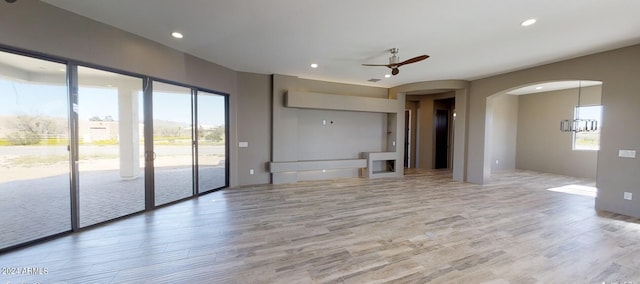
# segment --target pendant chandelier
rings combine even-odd
[[[560,126],[560,132],[571,132],[575,133],[588,132],[593,132],[597,131],[598,125],[597,120],[593,119],[581,119],[580,113],[581,101],[581,81],[579,81],[578,92],[578,104],[576,108],[577,109],[575,117],[577,118],[571,120],[567,119],[561,121]]]

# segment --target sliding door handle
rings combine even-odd
[[[155,152],[145,152],[145,160],[150,161],[155,161],[155,160],[157,156]],[[152,157],[151,158],[151,159],[148,158]]]

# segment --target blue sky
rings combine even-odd
[[[33,84],[0,79],[0,115],[13,115],[20,114],[41,115],[66,118],[67,113],[67,89],[64,83],[57,85]],[[112,116],[114,120],[118,119],[117,87],[83,87],[79,88],[79,98],[78,107],[80,119],[88,119],[95,116],[102,118]],[[154,118],[164,120],[190,124],[191,103],[189,94],[183,94],[154,92]],[[224,125],[224,96],[199,96],[200,108],[208,111],[199,111],[199,125]],[[139,105],[142,110],[142,100]],[[142,111],[140,111],[140,117],[142,117]]]

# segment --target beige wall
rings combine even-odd
[[[516,138],[519,131],[518,124],[518,97],[504,94],[491,97],[488,101],[487,106],[487,118],[492,127],[490,128],[491,132],[488,134],[490,141],[491,168],[492,172],[514,171],[516,167]]]
[[[573,118],[573,110],[577,103],[577,89],[571,89],[518,96],[519,103],[517,144],[516,167],[520,169],[579,177],[596,178],[597,162],[597,151],[572,150],[573,134],[559,131],[560,120]],[[581,88],[581,105],[599,105],[600,101],[601,86]]]
[[[617,156],[619,149],[639,150],[640,146],[640,131],[628,127],[635,121],[640,121],[640,94],[640,81],[637,76],[640,72],[640,45],[627,47],[555,63],[477,80],[471,82],[468,139],[467,180],[476,183],[485,183],[490,181],[490,157],[485,133],[486,129],[486,105],[488,97],[499,93],[535,83],[562,80],[587,80],[602,81],[603,126],[601,136],[601,146],[598,156],[597,179],[598,195],[595,208],[632,216],[640,217],[640,199],[623,200],[623,192],[631,192],[634,196],[640,196],[640,163],[638,159],[621,158]]]
[[[237,136],[239,142],[248,142],[248,147],[239,148],[237,143],[229,146],[233,148],[237,148],[238,154],[237,158],[238,164],[237,171],[238,181],[238,185],[263,184],[270,183],[271,177],[266,164],[271,160],[271,110],[269,107],[271,104],[271,75],[266,75],[240,72],[238,75],[237,128]],[[249,173],[253,169],[254,175]]]
[[[433,120],[434,112],[434,101],[433,96],[425,95],[423,96],[413,96],[419,98],[418,109],[416,115],[417,115],[416,134],[416,167],[424,169],[432,169],[433,167],[434,130],[434,124]]]

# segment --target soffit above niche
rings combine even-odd
[[[539,93],[554,91],[577,88],[580,87],[587,87],[601,85],[602,83],[601,81],[579,80],[572,80],[570,81],[558,81],[542,83],[537,84],[533,84],[523,87],[506,92],[506,94],[513,95],[525,95]]]
[[[367,97],[349,96],[319,93],[303,92],[289,91],[285,94],[285,99],[284,103],[285,107],[312,109],[337,110],[385,113],[396,113],[398,110],[398,100],[394,99],[388,99]]]

